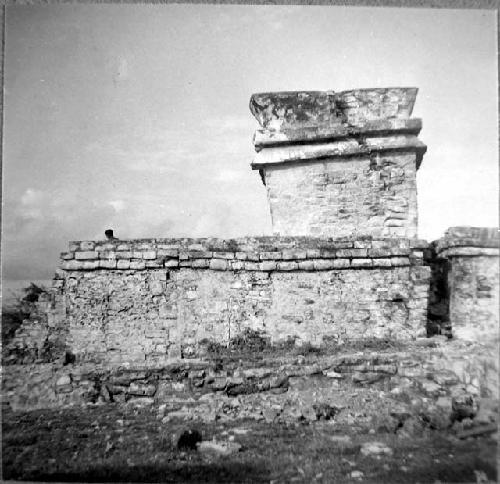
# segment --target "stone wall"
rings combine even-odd
[[[146,361],[163,362],[175,356],[196,356],[201,341],[210,340],[224,344],[247,328],[264,332],[274,343],[292,338],[318,345],[325,339],[389,338],[410,339],[425,334],[430,269],[423,265],[423,249],[427,243],[414,239],[337,239],[302,237],[264,237],[227,240],[213,239],[166,239],[95,242],[70,242],[70,251],[62,255],[62,264],[56,282],[64,296],[65,323],[68,331],[67,348],[80,360],[117,362]]]
[[[286,164],[264,169],[264,178],[267,189],[274,232],[280,234],[310,234],[314,235],[337,234],[338,236],[359,235],[415,237],[417,228],[416,174],[416,155],[412,153],[396,153],[344,160],[324,159],[291,165]]]
[[[437,259],[446,263],[448,300],[448,316],[452,330],[453,337],[462,339],[482,341],[493,340],[498,342],[499,334],[499,242],[498,229],[491,228],[455,227],[447,230],[444,237],[435,243]]]
[[[400,237],[417,237],[417,204],[416,173],[427,147],[416,138],[422,126],[420,119],[409,119],[416,96],[416,89],[406,88],[359,90],[338,93],[328,92],[290,92],[257,94],[252,96],[250,107],[262,127],[255,133],[254,142],[257,154],[252,164],[253,169],[259,170],[267,190],[274,233],[278,235],[349,236]]]
[[[489,345],[456,341],[434,341],[425,339],[406,344],[400,351],[388,350],[354,352],[344,349],[341,354],[325,355],[284,355],[260,361],[257,367],[249,361],[222,368],[213,360],[181,360],[160,365],[143,363],[130,366],[103,365],[88,363],[64,366],[59,364],[12,365],[5,367],[2,381],[3,403],[15,410],[24,410],[108,402],[136,404],[156,404],[167,410],[171,417],[192,418],[213,421],[218,418],[228,418],[227,407],[234,408],[231,402],[237,402],[237,412],[230,412],[234,417],[263,419],[262,415],[278,404],[285,420],[297,421],[301,414],[296,412],[305,404],[308,409],[302,416],[316,421],[313,410],[315,403],[359,391],[363,387],[375,387],[389,392],[388,396],[405,391],[423,396],[432,405],[437,398],[465,394],[475,397],[498,398],[498,352]]]

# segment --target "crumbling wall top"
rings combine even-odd
[[[408,119],[412,112],[418,89],[413,87],[409,88],[377,88],[352,90],[335,93],[334,91],[300,91],[261,93],[253,94],[250,100],[250,110],[262,127],[266,129],[284,129],[291,128],[296,129],[321,126],[328,126],[332,127],[341,125],[358,126],[364,126],[367,122],[390,119]]]
[[[341,158],[368,155],[372,153],[394,151],[415,152],[418,170],[427,146],[417,138],[423,124],[419,118],[410,118],[418,91],[415,87],[385,88],[360,89],[339,92],[329,91],[293,91],[262,93],[252,94],[250,101],[250,110],[261,126],[255,132],[254,143],[257,154],[252,164],[253,169],[258,170],[269,165],[298,162],[323,158]]]

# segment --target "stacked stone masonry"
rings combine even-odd
[[[349,236],[400,237],[417,237],[417,204],[416,173],[427,147],[416,138],[422,126],[420,119],[409,119],[417,91],[413,88],[392,88],[340,92],[295,92],[254,94],[250,103],[251,110],[261,126],[254,136],[256,155],[252,167],[259,171],[267,190],[274,234],[282,235]]]
[[[166,239],[95,242],[87,241],[70,243],[70,251],[63,254],[59,282],[64,294],[69,329],[68,346],[79,360],[136,361],[164,361],[174,356],[194,356],[200,342],[208,339],[225,343],[246,329],[266,332],[274,343],[293,338],[319,345],[324,339],[378,337],[409,339],[425,334],[429,268],[423,265],[425,242],[414,239],[337,239],[302,237],[264,237],[227,240],[215,239]]]
[[[242,389],[288,391],[297,383],[297,378],[321,374],[333,392],[338,392],[337,372],[351,374],[353,383],[382,378],[436,388],[428,377],[473,388],[473,392],[498,395],[498,356],[491,357],[489,343],[498,340],[499,241],[497,229],[453,228],[432,245],[417,239],[417,207],[416,174],[427,147],[418,139],[422,120],[410,118],[417,93],[416,88],[392,88],[334,92],[293,92],[254,94],[249,106],[260,125],[253,140],[257,154],[252,164],[266,186],[275,236],[232,239],[158,239],[89,241],[71,242],[54,279],[50,294],[40,302],[1,356],[10,367],[2,384],[11,404],[20,409],[86,403],[97,400],[122,401],[139,398],[169,403],[180,388],[189,390],[187,399],[198,398],[201,390],[229,396]],[[407,355],[374,355],[370,362],[361,361],[365,356],[354,355],[351,363],[332,361],[325,366],[297,364],[280,366],[264,376],[262,368],[251,369],[249,374],[223,374],[197,360],[210,343],[227,344],[249,329],[260,333],[273,344],[285,342],[337,345],[349,340],[381,338],[404,341],[408,345],[429,332],[429,319],[439,329],[451,330],[453,352],[442,346],[431,352],[416,350]],[[468,344],[474,354],[464,356]]]
[[[445,273],[448,296],[448,316],[454,337],[462,339],[477,341],[499,340],[499,293],[500,289],[499,280],[499,229],[470,227],[455,227],[447,230],[444,237],[435,243],[436,261],[446,268]]]

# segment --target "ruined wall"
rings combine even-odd
[[[445,261],[447,269],[448,315],[452,331],[453,337],[463,339],[480,341],[499,340],[499,244],[498,229],[489,228],[455,227],[447,230],[444,237],[436,242],[436,252],[437,258]]]
[[[206,239],[161,239],[156,240],[70,243],[70,252],[63,254],[62,270],[58,276],[64,286],[65,306],[68,329],[68,347],[80,360],[133,361],[161,361],[177,356],[189,357],[197,353],[200,341],[209,340],[226,343],[247,328],[263,331],[275,342],[293,338],[319,345],[324,338],[353,339],[367,337],[385,337],[395,339],[408,339],[425,334],[429,269],[423,266],[423,241],[405,239],[355,240],[268,237],[230,240]]]
[[[257,154],[252,164],[253,169],[258,170],[267,189],[274,234],[285,235],[404,237],[417,237],[417,204],[416,173],[427,147],[416,138],[422,126],[420,119],[409,119],[416,96],[416,88],[392,88],[361,90],[337,93],[330,92],[291,92],[254,94],[250,102],[251,109],[262,128],[255,133],[254,142]]]

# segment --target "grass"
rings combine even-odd
[[[204,423],[170,422],[163,424],[157,419],[154,410],[106,405],[90,407],[15,413],[9,410],[3,413],[3,478],[25,480],[105,482],[243,482],[297,482],[306,483],[317,482],[332,483],[357,482],[349,476],[354,469],[363,472],[365,483],[393,483],[476,482],[476,473],[481,472],[496,483],[496,443],[491,437],[459,441],[449,434],[434,432],[422,438],[399,437],[388,433],[372,435],[357,426],[343,427],[331,422],[289,425],[247,421]],[[228,457],[208,456],[195,451],[185,452],[176,449],[171,438],[187,427],[199,429],[205,441],[214,437],[218,440],[233,439],[242,446],[241,451]],[[395,452],[379,459],[361,454],[359,450],[361,443],[374,440],[383,442]],[[351,442],[331,438],[340,435],[350,435]],[[246,429],[245,433],[234,429]]]
[[[328,356],[347,352],[401,350],[405,348],[403,343],[386,339],[370,339],[348,340],[340,343],[336,340],[324,340],[320,346],[315,346],[308,342],[299,346],[293,338],[280,342],[272,344],[269,338],[262,333],[247,328],[229,342],[227,346],[211,340],[202,340],[199,346],[204,348],[203,356],[215,363],[216,368],[220,369],[224,368],[229,369],[242,362],[249,366],[258,366],[262,364],[266,364],[271,360],[278,361],[299,355],[315,357]]]

